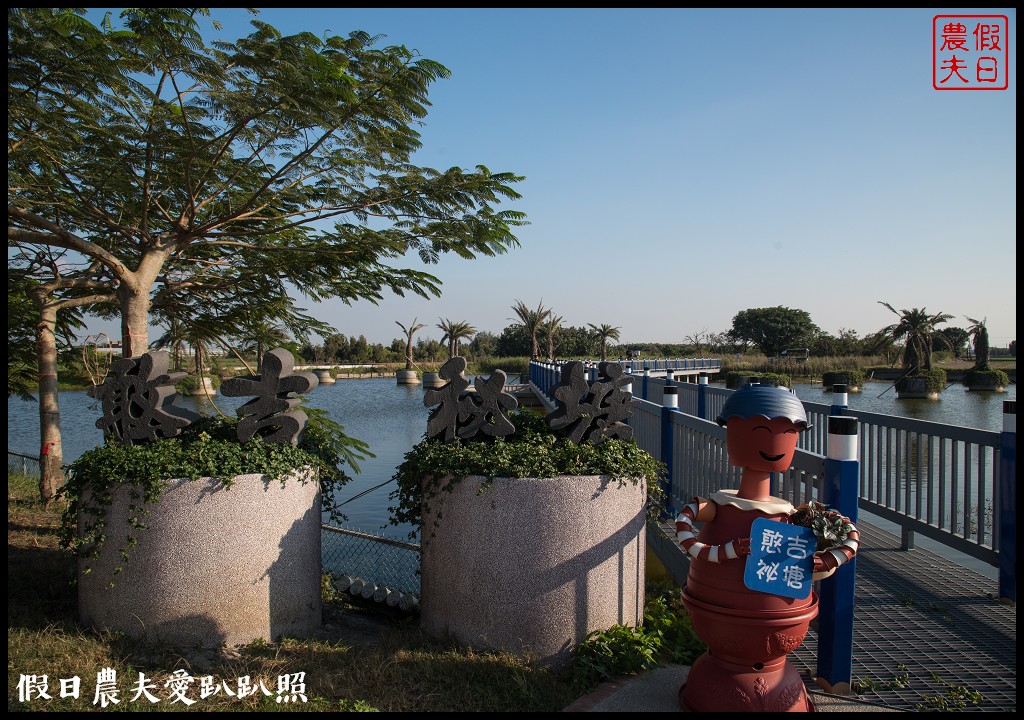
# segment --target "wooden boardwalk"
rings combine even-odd
[[[857,559],[852,676],[860,699],[905,710],[1016,711],[1016,608],[997,601],[997,582],[924,549],[900,550],[900,538],[860,520],[861,544]],[[687,560],[671,537],[674,533],[667,524],[661,528],[666,537],[652,537],[652,547],[677,579]],[[814,687],[817,641],[813,626],[804,643],[791,656],[810,687]]]

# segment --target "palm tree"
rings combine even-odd
[[[990,355],[989,338],[986,324],[987,318],[980,321],[965,316],[971,324],[967,331],[972,338],[975,352],[975,362],[974,369],[981,370],[990,370],[989,363]]]
[[[261,374],[263,356],[267,350],[280,347],[291,340],[286,330],[279,324],[271,320],[253,320],[248,322],[237,331],[237,336],[247,343],[246,350],[255,352],[256,358],[256,373]]]
[[[420,329],[427,326],[417,322],[418,318],[414,318],[414,321],[407,327],[396,320],[396,323],[402,330],[406,337],[406,370],[413,370],[413,359],[412,342],[414,334]]]
[[[597,325],[589,323],[587,324],[597,335],[600,342],[600,358],[602,362],[607,360],[607,348],[608,340],[620,341],[620,327],[615,327],[605,324]]]
[[[546,338],[547,346],[547,355],[548,359],[553,361],[555,357],[554,346],[555,337],[560,329],[564,318],[550,313],[546,319],[541,323],[538,329],[541,334]]]
[[[170,356],[170,369],[179,371],[182,367],[182,358],[187,338],[187,329],[185,323],[174,314],[167,314],[164,320],[167,324],[167,330],[154,341],[153,347],[157,349],[168,349]]]
[[[902,309],[898,311],[891,305],[883,301],[877,301],[899,317],[899,322],[881,329],[880,333],[888,336],[896,342],[904,340],[903,367],[912,372],[916,370],[930,370],[933,339],[940,338],[948,343],[948,338],[937,331],[936,326],[953,318],[953,315],[942,313],[929,314],[925,308]]]
[[[448,355],[449,359],[458,356],[460,347],[459,344],[462,339],[470,339],[476,334],[476,328],[464,321],[453,321],[446,319],[441,319],[437,326],[444,334],[442,338],[442,342],[447,342],[448,346]]]
[[[531,359],[536,360],[539,356],[539,346],[537,336],[541,326],[552,313],[552,310],[544,307],[541,300],[536,310],[532,310],[524,303],[520,300],[516,300],[512,308],[518,318],[524,326],[531,338]]]

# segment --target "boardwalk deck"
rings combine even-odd
[[[900,550],[900,538],[861,521],[861,547],[858,555],[855,597],[853,679],[861,686],[858,698],[906,710],[1016,711],[1016,608],[996,601],[997,582],[924,549]],[[803,645],[791,655],[809,685],[814,687],[817,641],[813,627]],[[682,557],[682,550],[674,543],[656,543],[659,556],[671,547]],[[974,705],[970,693],[978,693],[982,699]],[[678,558],[669,558],[669,563],[679,567]]]

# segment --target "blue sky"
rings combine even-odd
[[[443,283],[442,298],[387,297],[379,304],[301,303],[341,332],[388,344],[414,317],[429,325],[416,336],[440,338],[439,318],[463,321],[496,334],[511,322],[514,301],[550,306],[568,325],[607,324],[620,327],[622,342],[682,342],[694,333],[726,331],[742,309],[780,305],[805,310],[824,331],[854,330],[863,337],[896,319],[880,302],[955,315],[949,325],[967,327],[965,316],[986,320],[994,347],[1016,339],[1016,17],[1014,9],[689,10],[673,9],[286,9],[262,9],[258,17],[286,33],[346,34],[357,29],[386,36],[382,44],[402,44],[446,65],[453,76],[434,85],[417,164],[438,168],[485,166],[522,175],[521,200],[506,206],[526,212],[531,224],[517,232],[522,246],[503,256],[469,261],[450,256],[425,269],[414,256],[405,265],[433,272]],[[932,88],[932,20],[937,13],[1009,16],[1009,89],[1002,91],[938,91]],[[229,40],[247,33],[250,18],[242,9],[214,9]]]

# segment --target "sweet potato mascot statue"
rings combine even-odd
[[[799,434],[809,427],[803,405],[788,389],[750,383],[729,397],[717,421],[727,429],[726,445],[730,463],[742,469],[738,490],[721,490],[706,498],[695,497],[676,518],[677,539],[692,560],[682,596],[698,635],[710,649],[695,661],[680,692],[680,707],[690,711],[802,712],[815,710],[799,672],[785,657],[802,643],[811,621],[817,616],[818,597],[811,589],[812,580],[826,575],[856,555],[859,534],[853,524],[843,517],[844,537],[838,546],[820,550],[811,531],[790,522],[807,514],[807,507],[795,508],[787,501],[770,495],[771,473],[784,472],[791,466]],[[693,523],[703,524],[698,534]]]

